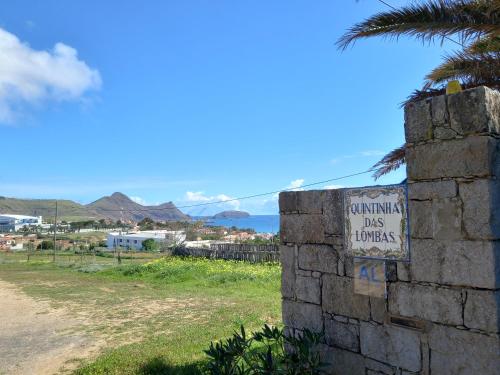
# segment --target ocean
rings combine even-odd
[[[277,233],[279,230],[279,215],[252,215],[248,217],[232,219],[228,218],[220,219],[208,219],[205,223],[209,226],[221,226],[230,227],[234,226],[240,229],[246,228],[250,228],[254,229],[258,233]]]

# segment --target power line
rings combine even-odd
[[[200,203],[196,204],[172,207],[137,209],[96,209],[97,211],[102,212],[115,212],[128,211],[139,212],[156,211],[160,211],[172,209],[179,209],[199,207],[231,202],[238,201],[260,197],[279,193],[289,191],[297,190],[299,188],[289,188],[287,189],[277,190],[268,192],[235,198],[210,202]],[[300,189],[318,185],[340,180],[373,172],[373,168],[364,171],[325,180],[311,183],[300,186]]]
[[[465,46],[461,43],[447,36],[444,36],[442,37],[462,47],[463,48],[465,48]],[[392,9],[397,11],[398,9],[387,2],[383,0],[376,0],[383,4]]]
[[[340,180],[365,174],[373,172],[373,168],[364,171],[324,180],[302,185],[300,187],[283,189],[262,193],[223,200],[187,205],[171,207],[154,207],[143,209],[115,209],[95,208],[96,211],[101,212],[144,212],[153,211],[174,210],[179,209],[199,207],[231,202],[245,200],[279,193],[288,191],[292,191],[309,187],[323,184]],[[45,209],[50,209],[48,208],[42,208]]]

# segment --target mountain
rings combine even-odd
[[[58,206],[58,220],[75,221],[97,219],[104,219],[128,221],[139,221],[147,217],[155,221],[189,221],[190,217],[181,212],[172,202],[164,203],[157,206],[143,206],[133,201],[125,195],[117,192],[109,196],[104,197],[86,205],[82,205],[76,202],[69,200],[57,200]],[[54,217],[55,211],[55,200],[45,199],[26,199],[8,198],[0,196],[0,214],[17,214],[24,215],[43,216],[45,220],[49,220]]]
[[[49,220],[55,216],[55,200],[45,199],[23,199],[0,197],[0,213],[36,216],[43,216],[45,220]],[[60,220],[73,221],[95,219],[100,218],[96,212],[80,204],[70,200],[57,200],[58,210],[58,217]]]
[[[247,212],[241,211],[230,210],[228,211],[224,211],[217,214],[212,217],[215,219],[233,219],[249,217],[251,215]]]
[[[143,206],[133,201],[127,196],[119,192],[115,192],[110,196],[103,197],[87,205],[86,208],[107,219],[127,221],[134,221],[138,222],[147,217],[155,221],[189,221],[190,217],[181,212],[172,202],[164,203],[157,206]]]

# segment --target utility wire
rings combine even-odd
[[[329,179],[306,184],[296,188],[290,188],[278,190],[262,193],[246,196],[224,200],[187,205],[171,207],[154,207],[142,209],[115,209],[95,208],[96,211],[101,212],[142,212],[153,211],[174,210],[178,209],[199,207],[231,202],[255,198],[279,193],[288,191],[292,191],[309,187],[323,184],[340,180],[365,174],[373,172],[373,168],[364,171],[342,176]],[[40,207],[39,210],[48,209],[44,207]]]
[[[224,200],[194,204],[190,205],[179,206],[173,207],[166,207],[158,208],[160,207],[141,209],[104,209],[97,208],[96,210],[99,212],[111,212],[130,211],[139,212],[156,211],[160,211],[172,209],[178,209],[191,208],[211,205],[243,200],[275,194],[283,192],[297,190],[298,188],[289,188],[285,189],[262,193],[246,196]],[[364,171],[338,177],[326,180],[311,183],[300,186],[300,188],[300,189],[313,186],[340,180],[348,178],[373,172],[373,168]]]

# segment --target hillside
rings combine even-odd
[[[55,215],[55,200],[47,199],[23,199],[0,197],[0,213],[4,213],[25,215],[42,216],[48,221]],[[83,220],[100,218],[96,212],[80,204],[70,200],[58,200],[58,216],[60,220]]]
[[[110,196],[103,197],[87,205],[82,205],[76,202],[69,200],[58,200],[58,216],[59,220],[73,221],[95,219],[105,219],[131,221],[139,221],[146,217],[148,217],[155,221],[189,221],[190,217],[179,211],[172,202],[165,203],[158,206],[143,206],[133,201],[128,197],[121,193],[115,193]],[[0,213],[18,214],[23,215],[43,216],[45,220],[49,221],[54,216],[55,210],[55,200],[45,199],[23,199],[0,197]]]
[[[158,206],[143,206],[133,201],[127,196],[121,193],[117,192],[109,196],[103,197],[96,201],[86,205],[87,209],[95,212],[102,217],[114,220],[130,220],[138,222],[146,217],[148,217],[155,221],[188,221],[191,219],[176,208],[172,202],[165,203]]]

